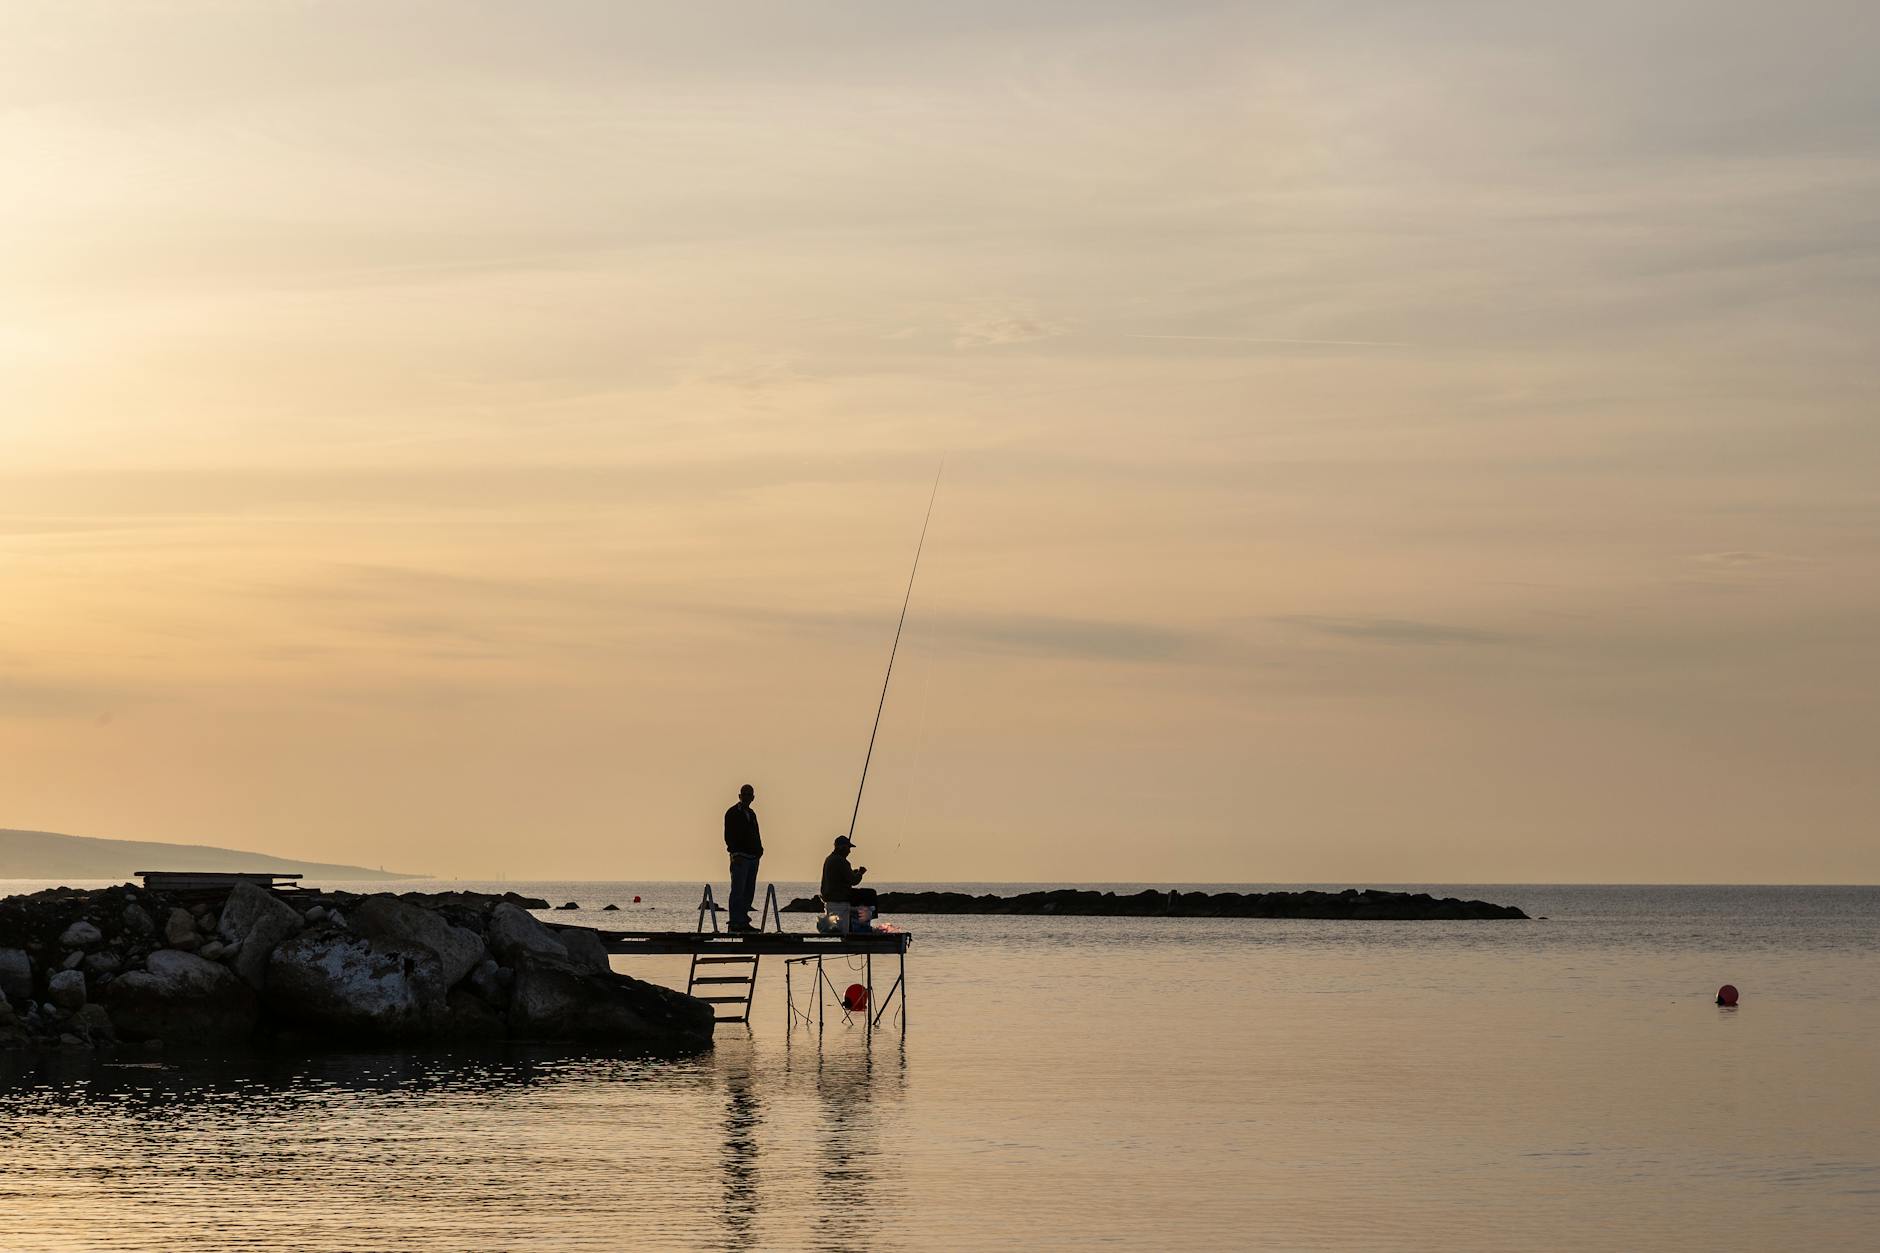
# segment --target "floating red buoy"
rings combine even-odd
[[[846,1010],[853,1011],[861,1011],[867,1009],[869,996],[868,989],[862,984],[851,984],[845,991],[843,998],[843,1003]]]
[[[1738,1003],[1739,995],[1738,990],[1734,985],[1726,984],[1719,989],[1716,998],[1716,1004],[1720,1006],[1735,1007]]]
[[[633,897],[633,903],[641,903],[641,898],[638,894]]]

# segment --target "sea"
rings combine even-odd
[[[1874,1250],[1880,1241],[1880,887],[1379,885],[1518,904],[1533,921],[1379,922],[961,916],[892,918],[913,936],[902,992],[885,1002],[897,963],[877,957],[873,976],[884,1021],[872,1032],[834,997],[867,973],[848,959],[792,969],[766,958],[751,1024],[722,1026],[712,1053],[671,1061],[542,1048],[283,1054],[213,1062],[161,1054],[15,1056],[0,1063],[0,1247],[9,1250],[634,1250],[641,1249]],[[513,890],[580,907],[548,918],[617,929],[692,929],[698,883],[398,883],[387,888]],[[616,970],[683,988],[686,958],[615,958]],[[1045,885],[884,885],[1012,892]],[[1186,891],[1347,885],[1179,885]],[[1741,989],[1737,1008],[1714,1003],[1723,983]]]

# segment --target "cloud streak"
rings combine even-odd
[[[1123,338],[1150,340],[1212,342],[1276,345],[1331,346],[1397,348],[1409,348],[1417,346],[1409,342],[1341,339],[1261,337],[1218,335],[1122,333]]]
[[[1379,616],[1337,616],[1296,614],[1278,616],[1275,621],[1314,634],[1342,639],[1406,646],[1501,646],[1521,642],[1524,637],[1501,632],[1430,622]]]
[[[1067,324],[1044,317],[1026,303],[1004,304],[994,302],[974,310],[959,318],[955,325],[953,345],[961,349],[993,347],[1030,342],[1060,336],[1068,330]]]
[[[967,615],[937,615],[920,624],[921,631],[938,642],[991,652],[1054,659],[1138,664],[1175,662],[1193,659],[1204,651],[1208,637],[1158,624],[1042,615],[987,614]]]
[[[1101,662],[1135,665],[1195,661],[1211,653],[1215,639],[1206,633],[1141,621],[1022,613],[920,611],[909,619],[905,644],[945,652],[967,652],[1066,661]],[[885,645],[894,628],[892,614],[798,611],[747,606],[694,606],[688,611],[699,616],[761,629],[778,628],[821,634],[849,643],[875,638]]]

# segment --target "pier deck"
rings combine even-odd
[[[757,955],[795,957],[855,954],[904,954],[912,937],[906,932],[833,934],[779,932],[601,931],[598,931],[610,954],[669,954],[699,956]]]

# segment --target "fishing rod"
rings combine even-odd
[[[944,467],[944,460],[936,476],[916,550],[904,601],[895,633],[882,690],[869,741],[848,834],[852,841],[866,783],[866,779],[881,721],[899,643],[905,623],[920,559]]]

